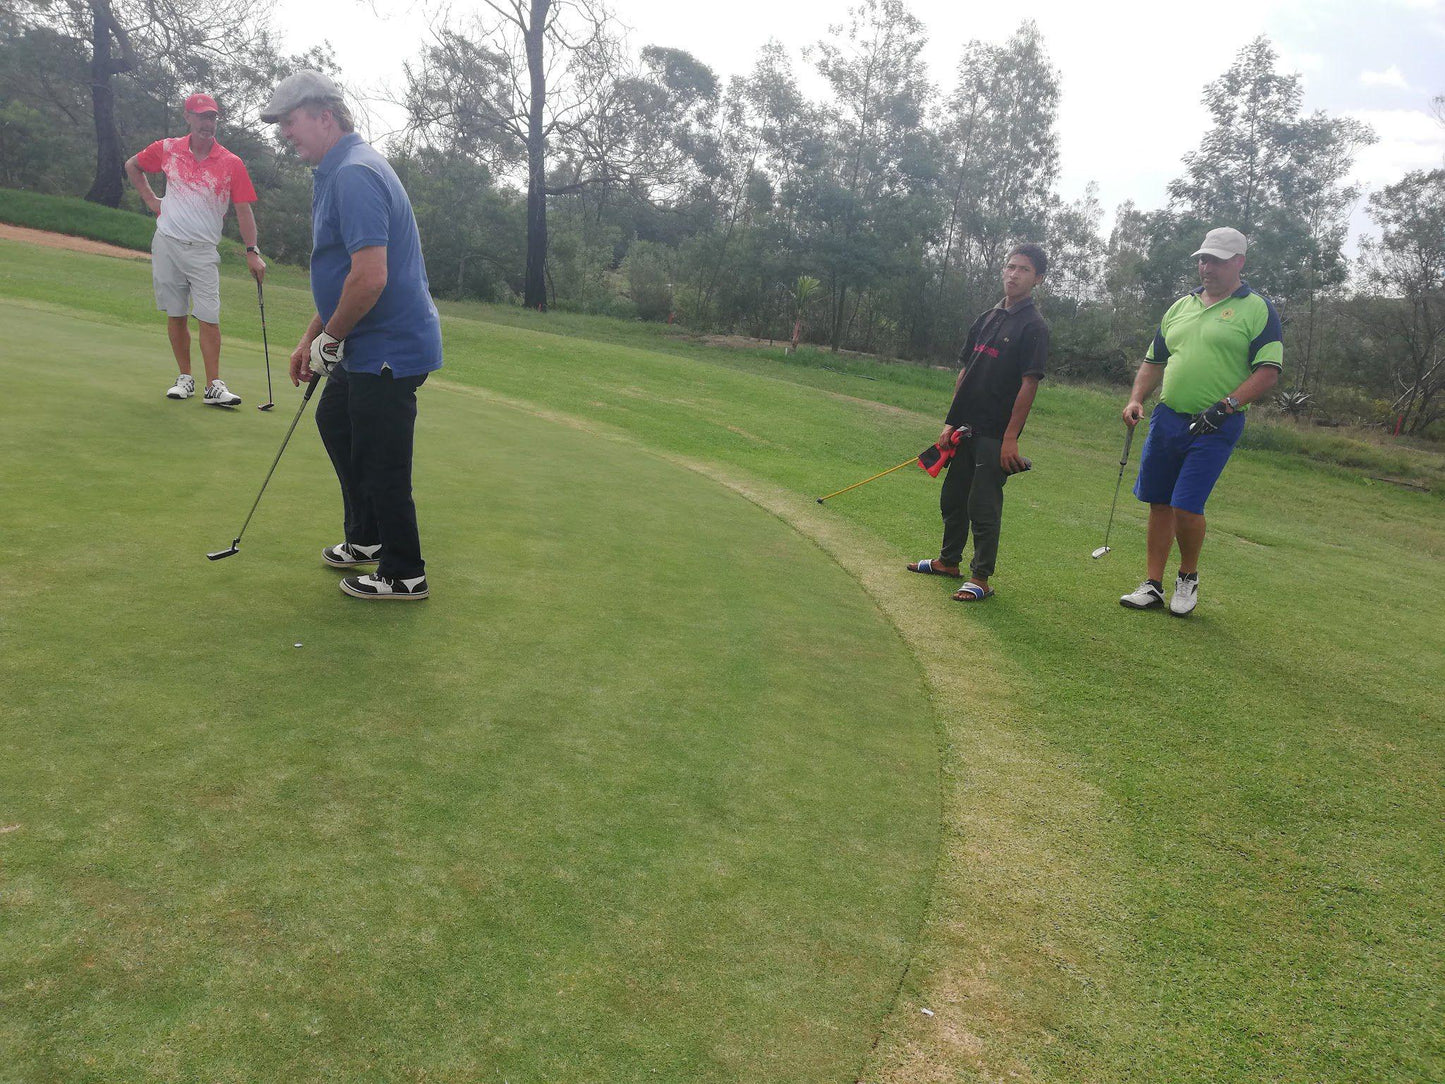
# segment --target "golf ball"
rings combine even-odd
[[[304,645],[300,642],[296,642],[294,645],[295,648],[300,648]]]

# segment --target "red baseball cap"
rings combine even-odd
[[[209,112],[219,114],[219,109],[214,99],[209,95],[202,93],[196,93],[185,98],[184,107],[185,112],[200,114]]]

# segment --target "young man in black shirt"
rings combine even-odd
[[[960,357],[963,367],[956,382],[955,395],[937,444],[944,451],[958,442],[942,486],[940,504],[944,526],[940,557],[908,564],[909,571],[961,578],[960,562],[971,524],[974,537],[974,553],[970,566],[970,577],[953,597],[959,601],[983,601],[994,593],[987,583],[994,570],[1000,533],[1003,487],[1008,476],[1025,468],[1017,443],[1044,372],[1050,333],[1031,296],[1047,271],[1047,255],[1037,244],[1022,244],[1012,248],[1002,274],[1004,299],[973,322]]]

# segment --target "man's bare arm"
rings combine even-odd
[[[1164,365],[1146,361],[1142,362],[1135,378],[1130,399],[1122,413],[1123,421],[1132,428],[1141,420],[1143,413],[1143,403],[1159,388],[1163,378]]]
[[[1041,380],[1036,376],[1025,376],[1022,380],[1001,445],[1000,464],[1003,470],[1008,473],[1015,473],[1023,468],[1023,461],[1018,448],[1018,439],[1032,406]]]

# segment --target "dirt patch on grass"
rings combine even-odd
[[[86,253],[135,260],[150,260],[150,253],[124,248],[119,246],[85,238],[0,223],[0,239]]]

